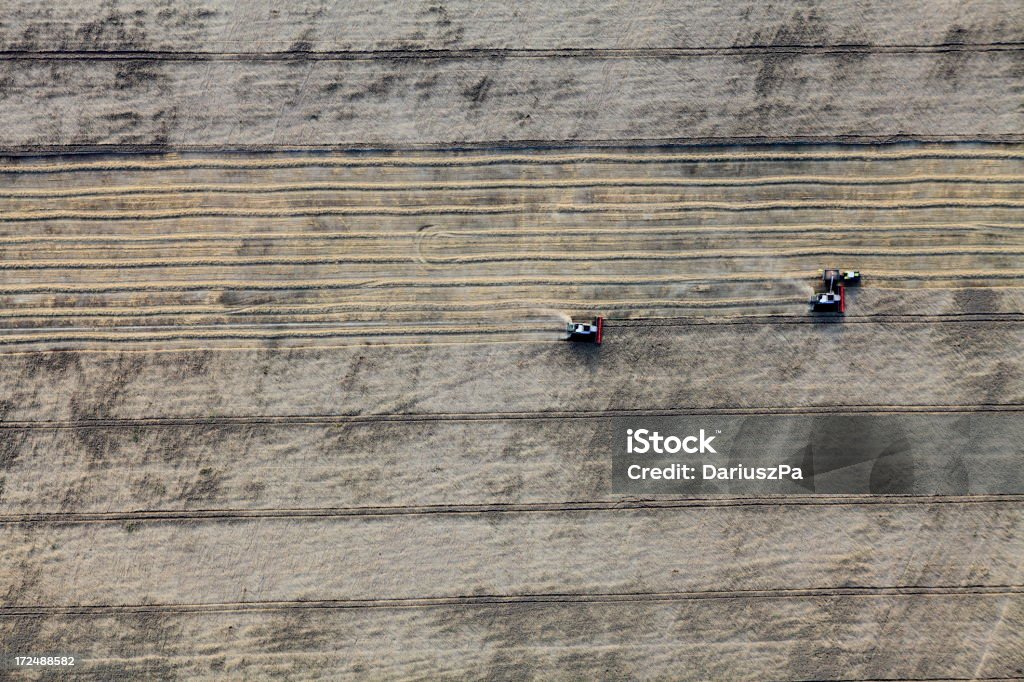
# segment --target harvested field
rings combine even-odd
[[[415,343],[421,339],[555,341],[566,316],[600,312],[622,321],[668,317],[708,323],[739,322],[769,316],[807,323],[804,303],[821,262],[844,261],[871,273],[872,288],[859,292],[849,322],[963,318],[963,314],[1018,320],[1024,244],[1020,230],[1024,153],[1016,146],[983,147],[738,149],[687,151],[617,150],[488,154],[294,155],[143,157],[5,164],[0,170],[10,181],[0,193],[0,246],[4,254],[0,344],[8,346],[92,347],[124,342],[203,347],[269,339],[289,346],[374,340]]]
[[[413,2],[382,8],[379,3],[306,1],[290,7],[266,2],[174,2],[155,7],[139,0],[89,0],[56,7],[13,0],[0,30],[0,149],[13,151],[237,149],[530,145],[587,141],[619,145],[630,142],[730,142],[948,140],[1022,141],[1020,70],[1024,30],[1012,18],[1018,9],[1014,1],[991,0],[966,6],[953,1],[907,2],[820,0],[813,2],[640,2],[613,8],[604,3]]]
[[[444,0],[385,3],[84,0],[60,4],[9,0],[0,13],[0,541],[0,678],[14,655],[76,655],[76,675],[90,679],[472,679],[913,680],[1024,679],[1024,477],[1019,466],[1024,414],[1024,29],[1012,0],[559,3]],[[950,419],[1007,425],[973,442],[975,467],[960,485],[919,494],[746,494],[726,485],[683,496],[612,492],[613,422],[750,417],[825,428],[837,418]],[[824,265],[859,269],[865,276],[843,320],[809,316],[807,300]],[[603,346],[563,343],[566,320],[607,316]],[[950,432],[915,429],[919,468],[933,465]]]
[[[116,51],[145,51],[157,55],[231,53],[313,57],[343,52],[473,50],[516,50],[662,48],[692,49],[790,47],[930,48],[934,50],[991,45],[1010,45],[1024,41],[1024,29],[1006,20],[1018,7],[1013,0],[986,0],[983,11],[971,11],[955,0],[915,0],[902,3],[897,12],[886,0],[867,0],[854,4],[838,0],[820,0],[810,5],[780,2],[767,4],[752,0],[663,3],[646,0],[632,6],[591,3],[562,4],[527,0],[512,5],[495,0],[451,0],[382,6],[364,1],[342,5],[320,0],[285,6],[264,0],[241,3],[167,3],[156,9],[142,0],[124,0],[113,6],[103,0],[82,0],[64,5],[44,7],[29,0],[10,0],[9,22],[0,27],[0,48],[30,54],[47,51],[59,56],[84,52],[97,57]]]
[[[180,677],[235,675],[311,677],[310,670],[329,670],[347,678],[374,675],[388,678],[550,676],[552,671],[568,671],[581,677],[632,676],[640,670],[675,678],[803,679],[812,659],[819,677],[844,679],[1015,678],[1021,673],[1011,662],[1021,644],[1014,625],[1023,617],[1021,596],[979,592],[911,593],[838,591],[817,594],[755,595],[653,596],[649,599],[596,599],[460,600],[410,605],[390,604],[368,608],[307,604],[164,609],[147,608],[37,611],[6,620],[0,627],[20,627],[56,648],[95,650],[104,658],[94,666],[98,676],[117,674]],[[709,647],[705,634],[713,630],[720,639]],[[81,628],[63,627],[72,616]],[[283,645],[285,641],[302,650],[301,655]],[[978,661],[979,642],[987,655]]]
[[[1024,150],[1014,145],[572,150],[441,153],[166,155],[7,160],[0,168],[2,394],[0,532],[11,549],[0,562],[3,638],[18,645],[79,652],[92,672],[190,677],[344,674],[455,676],[643,674],[690,678],[1007,677],[1019,676],[1022,515],[1019,495],[919,497],[809,496],[638,499],[611,493],[603,419],[626,414],[1017,413],[1024,404],[1024,302],[1021,225]],[[868,277],[842,324],[815,324],[804,303],[823,262],[856,266]],[[608,339],[598,352],[560,342],[565,315],[608,314]],[[961,621],[955,632],[940,614],[953,612]]]
[[[127,57],[79,62],[16,60],[0,61],[0,82],[7,84],[0,99],[0,125],[9,131],[0,150],[91,148],[131,151],[140,145],[154,149],[325,148],[485,145],[491,141],[534,145],[551,139],[613,143],[644,142],[903,140],[1020,140],[1024,122],[1019,91],[1020,51],[966,51],[956,62],[958,79],[944,77],[950,57],[932,52],[811,53],[779,56],[722,55],[667,58],[629,55],[611,60],[583,55],[570,59],[541,56],[509,60],[499,56],[465,60],[275,61],[149,61]],[[39,111],[53,111],[56,116],[37,126]]]

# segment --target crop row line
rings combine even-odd
[[[810,152],[792,152],[774,151],[662,153],[642,151],[634,152],[614,152],[507,154],[432,155],[428,153],[386,154],[356,153],[344,156],[311,156],[303,158],[287,157],[268,159],[167,158],[146,160],[107,160],[53,163],[14,163],[0,164],[0,173],[36,174],[93,171],[122,171],[224,169],[230,170],[321,167],[440,167],[510,165],[539,165],[607,163],[612,164],[729,163],[823,161],[977,160],[1002,161],[1024,160],[1024,150],[1006,149],[956,149],[947,147],[891,150],[870,149]]]
[[[742,178],[672,178],[646,177],[502,180],[378,182],[322,182],[259,184],[248,183],[172,184],[149,186],[107,186],[55,189],[0,189],[0,199],[37,198],[122,197],[137,195],[173,195],[199,193],[218,194],[262,194],[308,192],[397,192],[548,189],[568,189],[602,187],[641,187],[664,188],[687,187],[750,187],[796,185],[853,186],[882,186],[923,184],[1012,185],[1024,183],[1024,175],[928,175],[871,177],[794,175]]]
[[[160,242],[248,242],[286,241],[327,242],[341,240],[389,241],[415,239],[437,235],[447,237],[471,236],[492,239],[496,237],[514,238],[548,235],[559,238],[582,238],[590,240],[596,235],[613,235],[619,238],[637,235],[662,235],[746,232],[757,233],[792,233],[835,234],[841,230],[848,230],[850,234],[885,232],[897,234],[916,231],[946,233],[962,230],[1016,235],[1022,227],[1017,223],[909,223],[905,225],[869,225],[816,222],[812,224],[729,225],[674,225],[666,226],[632,225],[617,227],[555,227],[489,228],[430,225],[416,229],[367,231],[281,232],[192,232],[151,234],[98,234],[66,235],[44,234],[30,235],[22,234],[0,235],[0,245],[61,244],[62,249],[79,244],[112,244],[120,247],[127,244],[150,244]]]

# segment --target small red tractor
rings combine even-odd
[[[602,343],[604,318],[599,316],[593,319],[590,323],[576,322],[571,322],[567,324],[566,331],[568,335],[567,340],[572,342],[591,343],[599,345]]]
[[[825,290],[814,295],[810,301],[812,312],[831,312],[844,314],[846,307],[846,287],[859,285],[861,280],[860,271],[843,271],[833,268],[821,270],[821,277]]]

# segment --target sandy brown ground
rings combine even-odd
[[[895,5],[884,0],[866,0],[856,3],[834,0],[800,3],[714,0],[671,3],[649,0],[623,4],[584,2],[569,5],[531,0],[510,4],[499,0],[448,0],[381,5],[369,2],[335,3],[323,0],[286,4],[263,0],[241,3],[189,1],[154,5],[140,0],[89,0],[46,6],[27,0],[10,0],[0,32],[0,48],[27,51],[89,51],[142,50],[175,52],[310,53],[351,51],[471,49],[542,49],[717,48],[809,45],[879,47],[1007,44],[1024,40],[1024,29],[1010,18],[1018,6],[1011,0],[989,0],[968,6],[954,0],[913,0]]]
[[[394,605],[376,608],[224,609],[167,612],[149,608],[76,612],[77,628],[66,628],[67,616],[56,612],[27,616],[16,621],[21,632],[39,640],[96,652],[95,677],[216,678],[271,675],[302,679],[328,674],[351,678],[563,678],[567,674],[590,678],[628,678],[643,669],[671,679],[807,679],[810,668],[818,679],[1012,679],[1019,676],[1021,600],[1007,601],[1006,594],[965,594],[797,595],[739,598],[735,595],[677,600],[572,602],[531,600],[500,604],[464,603],[406,607]]]
[[[110,145],[119,150],[145,144],[158,148],[292,146],[330,147],[442,145],[533,142],[548,139],[591,141],[653,140],[699,142],[711,140],[970,139],[1019,140],[1024,121],[1020,105],[1020,52],[992,50],[957,53],[954,79],[945,75],[950,56],[932,52],[801,54],[778,56],[717,55],[698,59],[624,56],[615,58],[487,57],[458,60],[284,61],[141,61],[128,58],[79,62],[10,60],[0,63],[0,124],[6,131],[4,149]]]
[[[595,141],[619,144],[626,140],[705,142],[712,140],[1021,140],[1021,25],[1013,20],[1017,4],[1003,0],[964,4],[955,2],[690,2],[578,3],[422,2],[393,4],[308,2],[282,6],[278,3],[91,1],[57,5],[19,0],[7,4],[0,28],[0,148],[17,151],[82,149],[187,148],[446,146],[457,144],[545,144],[551,141]]]
[[[500,679],[927,680],[1024,678],[1024,526],[1020,495],[714,497],[641,499],[609,493],[608,416],[761,413],[820,420],[837,413],[1019,415],[1024,401],[1024,265],[1021,221],[1024,156],[1020,143],[1024,31],[1016,2],[589,2],[270,2],[83,0],[62,4],[12,0],[0,8],[0,149],[20,156],[0,159],[0,653],[77,654],[77,674],[94,679]],[[866,278],[842,324],[812,322],[804,305],[817,269],[826,263],[862,269]],[[598,350],[561,342],[564,315],[609,315],[608,342]],[[647,141],[766,146],[641,147]],[[839,142],[969,142],[844,147]]]
[[[498,677],[633,676],[734,679],[1014,677],[1021,675],[1022,521],[1018,496],[737,498],[640,500],[610,493],[608,415],[767,413],[819,419],[830,413],[1017,413],[1024,399],[1020,218],[1021,148],[1012,145],[837,147],[295,155],[170,155],[8,160],[0,197],[3,491],[0,502],[2,620],[6,646],[77,653],[93,676],[235,677],[254,676]],[[805,307],[817,269],[825,261],[860,268],[866,278],[842,324],[814,322]],[[564,315],[608,314],[608,339],[600,349],[561,342]]]

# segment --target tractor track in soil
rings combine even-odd
[[[53,512],[0,514],[0,525],[73,525],[94,523],[155,522],[185,523],[271,519],[340,519],[366,517],[519,514],[614,513],[671,511],[676,510],[733,507],[791,507],[898,506],[1017,505],[1024,501],[1024,495],[997,495],[946,496],[850,495],[763,497],[731,497],[667,499],[663,496],[647,500],[630,497],[591,501],[471,504],[326,508],[194,509],[158,509],[93,512]]]
[[[762,590],[718,590],[671,592],[610,592],[606,593],[510,594],[472,595],[386,599],[259,601],[208,603],[105,604],[62,606],[0,606],[0,617],[57,614],[76,616],[115,612],[203,612],[359,608],[407,608],[441,606],[468,606],[502,604],[633,602],[726,599],[800,599],[830,597],[869,597],[969,595],[1016,595],[1024,593],[1024,585],[945,585],[935,586],[880,586]]]
[[[230,51],[140,50],[28,50],[10,49],[0,50],[0,60],[43,60],[192,61],[356,61],[379,60],[458,60],[554,58],[579,59],[623,59],[650,58],[654,59],[737,55],[814,54],[934,54],[965,52],[1024,51],[1024,42],[1002,41],[998,42],[954,42],[927,44],[813,44],[791,43],[678,47],[596,48],[506,48],[348,50]]]
[[[0,422],[0,429],[24,430],[33,429],[122,428],[176,426],[279,425],[283,426],[391,422],[536,420],[600,419],[615,416],[738,415],[867,414],[929,414],[1024,411],[1024,403],[978,403],[974,404],[938,404],[926,405],[904,404],[845,404],[750,407],[740,406],[725,406],[661,409],[613,409],[578,411],[562,411],[554,410],[523,412],[401,413],[337,414],[214,415],[199,417],[158,417],[102,418],[71,420],[30,420],[6,419]]]

